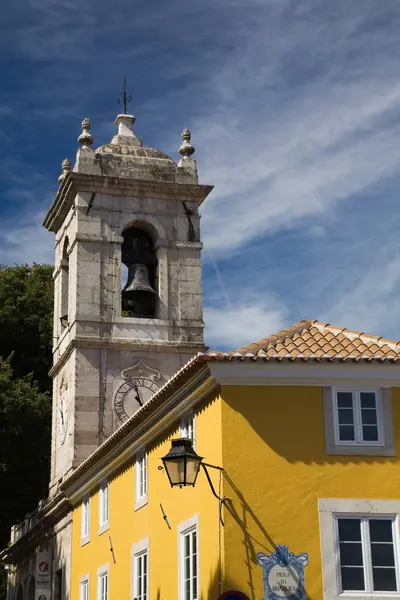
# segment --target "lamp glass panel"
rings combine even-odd
[[[164,462],[170,481],[172,485],[183,485],[185,482],[185,461],[183,457],[174,459],[169,459]]]
[[[194,485],[200,466],[201,459],[197,458],[187,457],[186,462],[187,460],[186,473],[186,480],[187,484],[189,484]]]

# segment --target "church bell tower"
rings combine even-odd
[[[182,132],[181,159],[177,164],[164,153],[144,146],[133,130],[135,119],[132,115],[122,114],[115,119],[118,130],[111,142],[94,150],[89,119],[83,119],[76,161],[72,169],[68,159],[63,162],[58,193],[45,218],[44,226],[55,235],[54,361],[52,369],[53,393],[52,457],[50,495],[54,494],[62,480],[138,409],[182,366],[197,352],[204,350],[201,275],[201,248],[198,209],[213,187],[199,184],[190,132],[186,129]]]

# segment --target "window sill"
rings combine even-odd
[[[371,446],[359,444],[360,445],[326,445],[326,455],[348,455],[371,456],[395,456],[396,454],[395,447],[391,445],[377,445]]]
[[[356,599],[361,600],[386,600],[391,599],[396,600],[400,599],[400,591],[394,592],[350,592],[342,593],[338,595],[326,597],[326,600],[352,600]]]
[[[81,538],[81,547],[88,544],[90,541],[90,535],[87,536],[83,538]]]
[[[143,497],[136,501],[135,500],[134,511],[140,510],[139,509],[148,504],[148,497],[147,495]]]
[[[109,530],[109,522],[107,522],[101,526],[98,530],[98,534],[99,536],[103,534],[105,532]]]

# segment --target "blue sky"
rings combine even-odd
[[[115,127],[113,121],[119,109],[116,100],[126,74],[133,97],[132,110],[137,118],[136,131],[146,143],[176,157],[183,126],[191,128],[201,182],[216,185],[202,210],[206,342],[215,347],[234,347],[262,337],[304,318],[316,319],[400,340],[400,3],[396,0],[201,0],[128,0],[3,0],[0,40],[0,64],[2,79],[0,94],[0,263],[52,262],[53,237],[41,227],[42,217],[56,190],[61,161],[75,156],[81,118],[90,116],[96,146],[109,141]]]

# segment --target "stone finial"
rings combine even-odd
[[[82,120],[81,127],[81,133],[78,138],[78,141],[82,148],[87,148],[91,145],[92,145],[94,140],[92,135],[90,134],[91,126],[90,119],[86,117]]]
[[[191,133],[186,127],[182,132],[181,136],[182,140],[182,143],[178,151],[181,155],[183,159],[188,158],[190,158],[193,153],[195,152],[195,148],[191,145]]]
[[[62,172],[57,180],[61,183],[65,178],[68,173],[71,169],[71,164],[69,160],[70,159],[64,159],[62,162]]]

